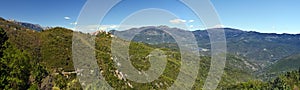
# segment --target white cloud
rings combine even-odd
[[[75,27],[76,31],[87,32],[94,32],[98,30],[99,25],[78,25]]]
[[[186,23],[186,20],[180,19],[175,19],[168,21],[173,24],[179,24]]]
[[[68,17],[64,17],[65,20],[70,20],[72,18]]]
[[[194,22],[194,20],[189,20],[189,24],[190,23]]]
[[[209,28],[225,28],[227,26],[219,24],[217,25],[216,25],[212,27]]]
[[[73,22],[75,23],[69,23],[72,25],[77,25],[77,22]]]
[[[99,30],[103,30],[107,31],[110,30],[114,30],[120,27],[117,25],[100,25]]]
[[[143,27],[143,25],[77,25],[76,27],[76,31],[89,32],[93,32],[101,30],[103,31],[116,30],[125,30],[133,28],[136,28]]]
[[[112,25],[109,27],[114,29],[120,27],[117,25]]]

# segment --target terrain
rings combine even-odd
[[[29,89],[34,90],[38,89],[47,90],[55,89],[72,90],[79,90],[83,89],[80,81],[76,78],[78,74],[66,74],[66,72],[71,72],[79,70],[74,68],[72,54],[72,39],[74,31],[64,28],[58,27],[39,31],[33,30],[28,27],[0,18],[1,50],[0,49],[1,67],[1,74],[0,89]],[[145,29],[144,31],[133,38],[134,43],[127,40],[119,38],[113,34],[120,31],[100,32],[95,35],[84,33],[80,33],[80,35],[87,36],[91,36],[95,37],[95,49],[97,62],[100,69],[97,73],[101,73],[110,86],[117,89],[165,89],[171,86],[175,81],[180,70],[181,60],[181,52],[171,36],[163,32],[164,29],[175,29],[177,28],[161,27],[162,26],[154,27],[150,27],[134,28],[137,29]],[[224,28],[226,34],[228,50],[226,64],[221,81],[217,89],[279,89],[296,89],[300,87],[299,82],[300,73],[298,71],[297,62],[299,58],[297,54],[299,50],[300,35],[284,34],[267,34],[255,32],[250,32],[227,28]],[[166,68],[158,79],[148,83],[140,83],[134,82],[121,75],[122,72],[116,72],[117,68],[111,52],[111,40],[114,38],[119,39],[122,45],[130,42],[129,52],[131,64],[136,68],[141,71],[147,70],[151,67],[148,56],[154,49],[158,49],[164,51],[167,57],[167,63]],[[210,67],[210,49],[208,33],[205,30],[193,31],[198,42],[199,52],[203,55],[199,56],[201,60],[199,64],[200,68],[193,88],[197,90],[202,89]],[[273,77],[264,82],[259,75],[263,75],[266,70],[271,72],[278,73]],[[283,69],[278,67],[286,67]],[[88,88],[94,88],[86,86]],[[184,74],[189,75],[189,73]]]
[[[211,30],[224,30],[227,46],[227,51],[228,53],[246,58],[246,60],[257,64],[260,67],[257,69],[262,69],[286,57],[300,53],[300,34],[287,34],[265,33],[261,33],[253,31],[243,31],[238,29],[230,28],[215,28],[204,30],[189,31],[177,28],[172,28],[165,26],[150,26],[146,27],[136,28],[122,31],[118,31],[114,30],[110,31],[112,34],[117,33],[121,36],[125,36],[131,34],[129,33],[141,30],[143,30],[137,34],[132,40],[133,41],[146,43],[154,46],[161,47],[165,47],[173,49],[176,49],[177,44],[174,38],[165,31],[176,30],[186,32],[192,32],[195,36],[199,47],[199,51],[203,52],[203,54],[209,55],[210,51],[210,39],[208,31]]]

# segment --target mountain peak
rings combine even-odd
[[[9,19],[7,20],[2,17],[0,17],[0,21],[8,22],[14,24],[18,25],[25,28],[37,31],[41,31],[44,30],[43,27],[42,28],[39,24],[35,24],[24,22],[18,21],[14,19]]]
[[[29,29],[30,29],[38,31],[42,31],[43,29],[43,27],[42,27],[38,24],[26,23],[28,22],[22,22],[14,20],[9,20],[10,22],[20,25]]]

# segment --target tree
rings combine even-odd
[[[0,89],[13,89],[17,90],[22,89],[27,89],[29,85],[28,80],[29,82],[30,70],[31,66],[29,60],[30,58],[28,54],[19,50],[8,42],[7,43],[8,38],[5,31],[1,28],[0,29],[0,44],[1,48],[0,51],[1,55],[0,60]]]
[[[5,43],[5,45],[3,45],[7,48],[3,51],[3,56],[0,60],[1,60],[1,71],[0,84],[1,82],[0,88],[5,89],[27,89],[29,85],[28,83],[30,74],[30,70],[31,66],[30,65],[29,58],[30,58],[26,53],[22,52],[14,47]]]
[[[3,46],[6,41],[8,40],[8,36],[7,36],[5,31],[1,28],[0,29],[0,57],[4,56],[3,55],[4,46],[3,48]]]
[[[300,74],[300,66],[298,70],[299,76]]]

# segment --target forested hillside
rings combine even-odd
[[[76,78],[78,74],[77,69],[74,68],[72,54],[72,39],[74,31],[64,28],[59,27],[45,30],[38,32],[8,21],[1,19],[0,22],[0,67],[1,74],[0,81],[0,89],[8,89],[19,90],[17,89],[44,90],[58,89],[67,90],[79,90],[83,89],[78,79]],[[93,72],[96,73],[100,73],[104,76],[106,81],[114,88],[119,89],[165,89],[171,86],[176,79],[181,67],[181,54],[176,45],[172,48],[155,46],[138,42],[130,42],[118,38],[107,32],[100,32],[96,35],[94,35],[83,33],[79,33],[82,35],[95,37],[95,49],[97,62],[100,68],[99,72]],[[279,90],[291,88],[299,88],[299,72],[293,71],[269,81],[261,81],[256,77],[254,73],[259,67],[254,63],[250,62],[244,57],[229,53],[227,56],[226,66],[220,83],[217,89],[237,89],[260,88],[273,89],[278,88]],[[158,79],[148,83],[139,83],[126,79],[126,77],[120,78],[120,72],[116,72],[117,68],[114,59],[116,57],[111,54],[111,41],[114,37],[124,43],[122,44],[130,43],[129,52],[131,64],[136,68],[141,71],[149,69],[151,66],[149,60],[149,55],[153,50],[158,49],[164,52],[166,56],[167,62],[166,68]],[[210,61],[211,57],[207,56],[201,56],[200,67],[198,75],[192,88],[196,90],[201,90],[204,84],[211,65]],[[189,72],[184,74],[189,75]],[[71,72],[77,72],[75,73],[69,73]]]
[[[253,80],[246,82],[240,83],[235,85],[229,86],[226,88],[224,89],[235,90],[299,90],[300,84],[300,67],[298,71],[293,71],[287,72],[284,74],[279,75],[279,76],[272,80],[265,82],[258,80]]]
[[[289,56],[300,53],[300,34],[285,34],[267,33],[263,33],[252,31],[243,31],[238,29],[230,28],[215,28],[202,30],[190,31],[177,28],[173,28],[165,26],[144,26],[146,27],[134,28],[122,31],[118,31],[114,30],[110,31],[114,34],[115,33],[120,36],[125,36],[129,35],[133,32],[140,30],[143,31],[138,33],[132,41],[141,42],[162,47],[168,47],[174,49],[176,46],[176,41],[172,37],[167,31],[175,30],[179,32],[190,32],[194,34],[198,44],[200,51],[205,54],[209,54],[211,48],[210,39],[208,31],[213,30],[223,30],[226,37],[227,51],[232,54],[246,58],[246,60],[255,63],[262,69],[277,61]]]

